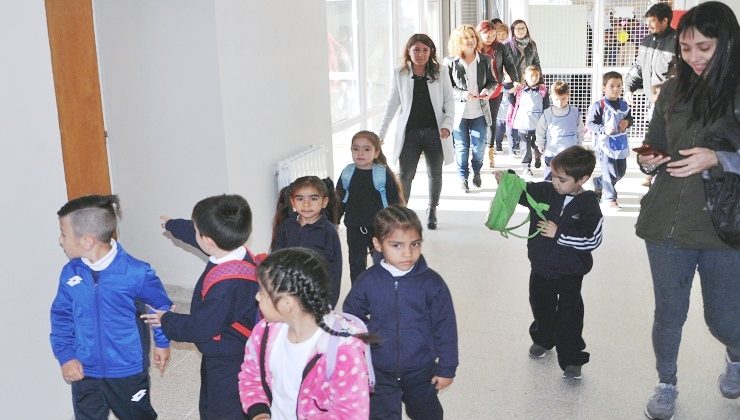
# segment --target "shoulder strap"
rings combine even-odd
[[[267,382],[266,377],[265,360],[266,356],[265,356],[269,334],[269,328],[270,326],[268,322],[265,327],[261,343],[260,344],[260,355],[259,360],[260,376],[263,389],[270,404],[272,403],[272,395],[271,390]]]
[[[343,170],[340,177],[345,192],[344,196],[342,200],[343,203],[347,203],[349,194],[349,188],[350,182],[354,173],[356,165],[354,164],[348,164]]]
[[[388,207],[387,193],[386,188],[387,177],[386,176],[386,167],[380,164],[374,163],[373,165],[372,172],[373,182],[376,190],[380,193],[382,202],[384,208]]]

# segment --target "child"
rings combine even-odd
[[[245,344],[258,318],[258,310],[255,298],[259,288],[256,278],[255,266],[260,262],[245,246],[252,229],[252,213],[247,201],[239,195],[220,195],[206,198],[198,202],[193,209],[192,220],[162,218],[164,228],[176,238],[197,248],[210,257],[205,269],[195,285],[189,314],[157,311],[143,316],[150,325],[156,326],[160,324],[166,336],[175,341],[195,343],[202,355],[199,410],[201,419],[242,419],[243,415],[238,392],[237,375],[244,357]]]
[[[550,162],[555,155],[570,146],[582,144],[584,135],[584,126],[578,108],[569,104],[569,85],[563,81],[556,81],[550,88],[552,105],[544,111],[538,122],[536,134],[536,147],[544,156],[545,169],[544,174],[544,180],[551,180]]]
[[[402,198],[395,175],[387,166],[386,159],[382,152],[380,139],[375,133],[368,131],[360,131],[353,136],[351,144],[352,158],[354,163],[346,167],[336,185],[337,196],[341,201],[339,214],[344,216],[344,223],[346,227],[351,283],[366,269],[368,250],[372,250],[373,222],[376,213],[391,204],[403,203]]]
[[[290,248],[274,252],[265,259],[258,269],[260,287],[257,299],[264,318],[256,327],[246,346],[245,357],[238,378],[242,407],[248,418],[258,420],[271,418],[282,419],[299,418],[368,419],[370,388],[372,381],[366,345],[362,342],[369,339],[365,325],[357,318],[332,312],[326,300],[328,281],[328,274],[322,257],[312,250],[301,248]]]
[[[129,255],[112,236],[116,230],[119,201],[116,195],[89,195],[69,201],[58,212],[61,233],[59,243],[70,260],[62,269],[57,294],[51,306],[51,343],[54,354],[60,364],[64,380],[71,384],[75,418],[107,418],[110,410],[120,419],[154,419],[158,416],[150,404],[148,365],[148,329],[141,337],[137,317],[137,306],[140,302],[156,308],[167,309],[172,305],[159,278],[148,264]],[[154,361],[162,374],[170,357],[169,342],[160,329],[154,329],[155,344]]]
[[[429,267],[421,254],[422,226],[413,210],[398,206],[391,206],[377,213],[373,240],[374,248],[383,255],[382,261],[364,272],[353,286],[344,302],[343,309],[367,322],[369,331],[379,336],[381,343],[371,349],[377,383],[370,402],[370,419],[401,419],[401,400],[406,404],[406,412],[410,418],[430,420],[443,418],[443,410],[436,394],[452,383],[458,363],[457,331],[454,308],[450,293],[443,279]]]
[[[594,137],[594,145],[601,168],[602,175],[593,179],[594,189],[598,196],[612,208],[619,209],[615,185],[624,175],[626,171],[626,159],[629,155],[628,139],[625,132],[632,124],[633,120],[629,105],[620,96],[622,92],[622,75],[617,72],[608,72],[603,75],[602,84],[605,97],[594,103],[590,108],[587,120],[587,126]]]
[[[596,194],[583,189],[583,185],[590,177],[595,166],[594,153],[579,146],[571,146],[551,159],[552,182],[527,183],[527,192],[538,202],[550,203],[550,207],[545,213],[546,220],[541,220],[529,205],[525,193],[520,199],[520,204],[529,207],[531,212],[530,235],[541,228],[541,232],[528,240],[528,256],[531,263],[531,271],[529,285],[529,298],[534,318],[529,330],[533,343],[528,351],[531,358],[540,358],[555,345],[557,352],[558,362],[566,379],[581,379],[581,366],[589,361],[589,353],[584,351],[585,343],[582,337],[584,308],[581,293],[582,277],[590,271],[593,262],[591,252],[601,244],[603,218]]]
[[[296,179],[288,188],[288,194],[281,195],[277,205],[277,210],[274,222],[273,239],[271,247],[273,251],[289,247],[304,247],[316,250],[327,261],[330,275],[329,292],[328,302],[334,309],[339,298],[342,272],[342,256],[339,238],[336,227],[324,212],[331,201],[336,201],[336,195],[328,191],[325,182],[315,176],[306,176]],[[288,217],[283,216],[287,211]],[[335,203],[332,207],[337,208]]]
[[[533,177],[530,165],[532,161],[532,150],[534,150],[535,168],[539,168],[541,164],[540,152],[535,146],[535,134],[538,121],[544,109],[549,108],[549,103],[546,86],[541,79],[541,73],[538,67],[533,65],[526,68],[524,74],[525,85],[518,85],[514,87],[509,98],[511,103],[508,120],[514,129],[518,130],[519,142],[523,154],[522,163],[523,167],[522,172],[523,177]]]

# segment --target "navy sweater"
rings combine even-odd
[[[420,370],[438,359],[437,376],[448,378],[454,377],[458,363],[457,329],[455,313],[450,292],[442,277],[427,266],[425,259],[422,255],[412,270],[403,276],[394,278],[381,264],[374,264],[357,278],[343,304],[343,310],[360,318],[368,325],[368,331],[381,337],[381,343],[372,346],[373,368],[401,375]]]
[[[383,208],[382,202],[380,194],[375,188],[372,177],[372,169],[365,170],[356,168],[350,181],[349,190],[349,195],[347,203],[340,202],[339,219],[344,215],[344,224],[349,227],[373,227],[375,215]],[[389,206],[400,202],[399,193],[393,173],[388,169],[386,169],[386,195]],[[337,180],[336,189],[339,199],[343,200],[347,187],[343,186],[341,177]]]
[[[166,312],[162,317],[162,329],[168,338],[175,341],[194,343],[204,356],[227,356],[244,354],[247,338],[230,325],[237,321],[251,330],[258,319],[258,306],[255,298],[259,288],[258,282],[241,279],[228,279],[220,282],[211,287],[205,299],[200,298],[206,274],[216,265],[209,261],[194,288],[189,315],[172,312]],[[192,221],[183,219],[170,219],[164,227],[176,238],[199,249],[195,237],[195,230]],[[254,263],[248,253],[244,260]],[[220,335],[220,340],[214,340],[213,337]]]
[[[297,219],[297,213],[292,214],[278,226],[275,246],[273,247],[273,251],[289,247],[303,247],[312,249],[320,253],[326,259],[330,276],[329,295],[329,301],[334,309],[339,298],[342,272],[342,255],[340,241],[336,228],[323,213],[315,223],[301,226]]]
[[[553,221],[558,227],[555,237],[551,238],[539,234],[528,240],[528,255],[533,273],[555,278],[565,275],[584,275],[591,270],[593,263],[591,251],[601,245],[603,217],[596,194],[592,191],[584,191],[574,196],[570,202],[564,207],[566,195],[559,194],[550,182],[527,183],[527,192],[538,202],[548,203],[551,207],[544,214],[547,220]],[[537,224],[541,219],[529,205],[525,193],[520,198],[520,204],[530,208],[530,235],[537,230]]]

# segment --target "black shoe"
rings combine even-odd
[[[536,168],[540,168],[541,166],[541,158],[539,157],[535,157],[534,167]]]
[[[480,188],[482,184],[480,173],[475,173],[473,179],[473,183],[476,187]]]
[[[428,229],[433,230],[435,230],[437,226],[436,207],[429,207],[427,210],[428,219],[427,220],[427,225]]]
[[[469,191],[469,188],[467,179],[463,180],[462,179],[461,185],[461,189],[466,193],[470,192]]]
[[[498,152],[503,152],[503,148],[502,145],[497,145],[499,146],[496,146],[495,150]]]

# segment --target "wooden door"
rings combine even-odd
[[[106,141],[97,60],[92,7],[92,0],[45,0],[53,74],[56,96],[67,192],[69,200],[87,194],[110,194],[111,190]]]

